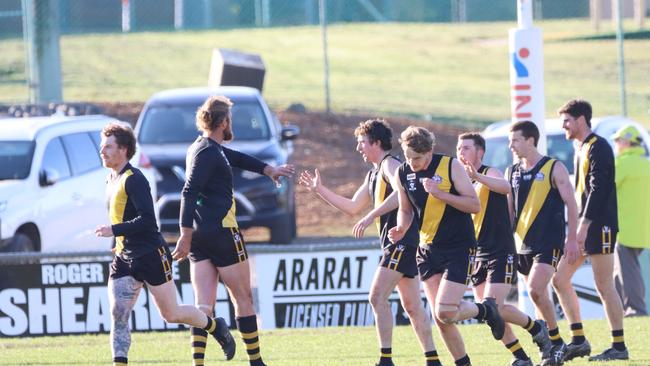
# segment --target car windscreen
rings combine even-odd
[[[492,137],[486,139],[486,151],[483,160],[483,164],[500,169],[501,171],[505,171],[508,166],[512,165],[512,153],[509,148],[508,137]],[[564,135],[547,135],[548,155],[561,161],[567,167],[569,174],[573,174],[574,166],[574,148],[572,142],[565,139]]]
[[[195,122],[195,115],[199,105],[194,106],[154,106],[148,109],[142,121],[142,125],[139,132],[139,142],[145,144],[188,143],[193,142],[199,134]],[[260,105],[256,103],[236,103],[232,108],[233,132],[236,140],[268,140],[270,136],[268,122]]]
[[[35,143],[32,141],[0,141],[0,180],[17,179],[25,179],[29,174],[31,166]]]

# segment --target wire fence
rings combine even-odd
[[[328,25],[344,27],[348,24],[406,24],[416,26],[455,24],[484,24],[494,22],[514,22],[517,18],[517,0],[92,0],[43,0],[50,2],[54,8],[46,14],[36,14],[36,25],[48,19],[55,21],[60,34],[70,39],[81,36],[97,37],[114,34],[144,34],[148,32],[169,32],[165,38],[172,38],[174,34],[196,32],[198,40],[203,31],[225,31],[237,29],[279,29],[283,27],[315,26],[314,38],[305,40],[300,46],[313,48],[319,57],[322,40],[316,26],[320,24],[319,7],[322,1],[325,7],[325,18]],[[439,119],[452,118],[465,114],[462,105],[483,97],[465,98],[473,93],[454,91],[443,96],[460,103],[453,111],[427,112],[424,105],[441,93],[426,92],[420,101],[400,101],[388,106],[380,94],[400,80],[391,80],[389,75],[381,75],[385,80],[363,86],[354,86],[355,77],[342,72],[352,63],[339,55],[354,53],[354,46],[344,40],[359,38],[382,49],[381,34],[366,36],[351,28],[344,28],[346,36],[334,34],[328,39],[331,55],[332,102],[335,110],[354,110],[351,95],[365,94],[376,99],[372,102],[361,101],[361,110],[393,111],[399,114],[433,115]],[[135,84],[123,66],[119,70],[125,76],[118,80],[113,69],[100,67],[107,60],[120,61],[115,54],[102,54],[98,44],[91,71],[79,72],[78,68],[86,54],[81,52],[79,43],[61,43],[63,82],[67,96],[74,95],[73,100],[102,101],[102,94],[113,102],[118,96],[126,101],[144,101],[142,95],[170,86],[153,74],[144,85]],[[32,88],[37,81],[30,78],[29,43],[24,19],[26,4],[39,0],[1,0],[0,5],[0,75],[0,103],[20,103],[34,100]],[[611,39],[616,0],[531,0],[536,21],[554,20],[578,27],[572,20],[582,19],[591,31],[599,30]],[[325,109],[324,96],[303,90],[322,89],[323,77],[320,70],[316,73],[296,76],[292,83],[279,83],[274,79],[278,73],[270,75],[271,105],[287,107],[294,100],[314,109]],[[644,29],[644,20],[649,14],[650,0],[623,0],[623,15],[634,22],[634,30]],[[486,120],[499,116],[507,116],[507,98],[505,107],[498,111],[479,106],[470,112],[469,118]],[[650,93],[643,89],[631,93],[646,105],[636,107],[645,117],[650,106]],[[301,67],[263,55],[274,70]],[[643,75],[650,67],[641,61],[633,60],[630,66],[636,75]],[[85,94],[81,89],[91,83],[107,87],[94,95]],[[205,74],[195,78],[188,70],[187,84],[205,84]],[[495,68],[492,63],[478,64],[482,59],[477,56],[474,63],[488,74]],[[547,58],[551,70],[562,62],[550,51]],[[301,70],[322,68],[322,60],[313,60]],[[395,58],[391,61],[402,68],[411,67],[404,59]],[[647,31],[636,34],[643,39],[650,39]],[[86,51],[93,48],[92,41],[83,45]],[[616,77],[608,77],[607,82],[616,85]],[[487,39],[480,44],[480,48],[495,40]],[[416,83],[420,80],[414,72],[411,82]],[[245,47],[248,42],[231,42]],[[353,60],[363,59],[363,55],[354,55]],[[167,69],[178,67],[170,61]],[[486,87],[493,87],[492,82],[486,81]],[[287,61],[294,49],[287,51]],[[595,69],[601,70],[603,65],[595,65]],[[607,56],[610,64],[615,57]],[[644,57],[632,54],[640,60]],[[384,71],[369,71],[379,74]],[[151,60],[159,64],[162,60]],[[608,95],[602,99],[613,99]]]
[[[61,33],[113,32],[125,29],[131,31],[189,29],[226,29],[248,27],[271,27],[297,25],[313,25],[319,23],[319,0],[101,0],[58,0]],[[516,1],[512,0],[360,0],[326,0],[328,23],[357,22],[463,22],[516,20]],[[535,0],[536,14],[537,19],[550,19],[584,17],[589,17],[589,0]],[[0,32],[3,36],[22,35],[21,0],[3,0],[0,4]]]

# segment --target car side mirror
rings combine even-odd
[[[41,170],[39,174],[39,182],[41,186],[49,186],[53,185],[59,181],[60,177],[59,172],[54,169],[46,168],[42,170]]]
[[[282,141],[294,140],[300,133],[300,128],[295,125],[290,124],[283,126],[283,127],[281,131],[281,137]]]

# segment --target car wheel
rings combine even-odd
[[[35,251],[35,247],[34,242],[30,237],[22,233],[18,233],[11,239],[10,243],[6,246],[5,251],[10,252],[30,252]]]
[[[292,224],[291,215],[286,215],[277,220],[275,224],[270,227],[271,235],[270,242],[274,244],[288,244],[292,242],[294,229],[292,229]]]

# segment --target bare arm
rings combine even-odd
[[[355,224],[352,231],[354,236],[357,238],[363,237],[365,230],[375,219],[396,209],[399,207],[399,200],[397,191],[393,191],[385,201],[379,206],[375,208],[368,213],[361,219]]]
[[[569,261],[569,263],[574,263],[578,256],[578,245],[581,244],[576,242],[577,238],[576,239],[578,212],[577,205],[567,169],[562,163],[558,161],[555,164],[552,175],[552,180],[567,208],[568,218],[567,216],[568,228],[567,237],[565,243],[565,255]],[[584,240],[581,245],[580,249],[584,250]]]
[[[300,184],[312,192],[316,193],[323,200],[335,208],[349,215],[353,216],[358,214],[366,207],[370,204],[370,200],[371,198],[368,192],[368,185],[367,178],[364,182],[357,190],[351,200],[332,191],[322,184],[319,171],[315,169],[313,177],[309,171],[304,171],[301,175],[299,180]]]
[[[395,180],[399,180],[397,173],[400,164],[395,158],[388,158],[381,168],[384,175],[387,176],[390,183],[393,189],[393,191],[385,201],[379,206],[375,208],[365,216],[373,219],[388,213],[393,210],[397,209],[399,207],[398,188],[397,186],[402,186],[398,183],[395,183]]]
[[[393,191],[379,206],[374,208],[355,224],[352,231],[354,236],[358,238],[363,237],[365,230],[375,219],[392,211],[399,207],[397,188],[393,187]],[[382,176],[386,176],[392,186],[398,169],[400,164],[395,158],[389,158],[384,161],[380,168],[380,172]]]
[[[509,188],[507,196],[508,206],[508,210],[511,224],[512,223],[514,223],[514,204],[513,199],[512,192],[509,180],[509,171],[507,170],[504,174],[504,179],[508,182]],[[511,169],[513,168],[508,168]]]
[[[452,160],[451,178],[458,193],[458,195],[447,192],[441,191],[435,182],[429,178],[423,179],[423,186],[428,193],[461,211],[468,213],[478,213],[480,210],[480,202],[468,176],[464,169],[456,159]]]
[[[402,239],[412,223],[413,217],[413,209],[409,201],[406,193],[399,181],[399,176],[395,176],[392,185],[397,188],[399,205],[397,216],[397,220],[396,226],[390,229],[388,235],[389,239],[394,243]]]
[[[506,179],[504,179],[502,172],[495,168],[489,168],[486,174],[482,174],[478,173],[474,179],[480,183],[484,185],[491,191],[502,194],[506,195],[510,193],[510,185]]]
[[[507,180],[503,178],[503,174],[496,168],[488,168],[486,174],[479,173],[473,165],[462,157],[459,157],[459,160],[470,179],[477,181],[487,187],[491,191],[506,195],[510,192],[510,186]]]

